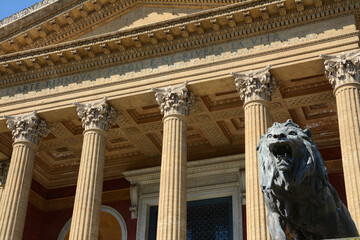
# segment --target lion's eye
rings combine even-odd
[[[298,134],[294,131],[292,131],[288,133],[290,134],[288,135],[296,135]]]
[[[267,138],[271,138],[272,136],[272,134],[268,134],[267,137]]]

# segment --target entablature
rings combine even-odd
[[[0,70],[3,74],[0,78],[0,84],[11,85],[43,79],[55,76],[63,76],[79,72],[87,71],[95,67],[100,68],[138,61],[144,59],[167,55],[171,53],[184,51],[239,39],[244,39],[259,35],[283,30],[344,15],[354,14],[359,5],[358,0],[337,1],[305,1],[278,0],[274,1],[256,1],[246,4],[244,2],[205,11],[163,22],[88,38],[53,45],[14,53],[9,53],[0,57]]]

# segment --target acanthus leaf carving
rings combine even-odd
[[[10,116],[4,116],[7,120],[7,126],[12,132],[14,142],[23,141],[28,141],[38,145],[41,139],[46,136],[50,133],[50,129],[48,125],[47,125],[45,121],[39,118],[36,111],[26,115]]]
[[[320,55],[320,57],[324,59],[325,70],[325,74],[333,88],[336,88],[346,83],[360,83],[360,71],[359,73],[360,65],[360,50],[356,50],[348,53],[342,53],[338,55]]]
[[[110,106],[107,102],[107,97],[97,102],[90,102],[85,104],[75,103],[74,104],[77,108],[78,115],[82,120],[82,125],[85,130],[90,129],[101,129],[107,132],[110,127],[116,123],[119,116],[113,107]]]
[[[262,69],[255,71],[250,71],[246,73],[231,73],[231,75],[235,76],[235,84],[240,96],[240,99],[246,103],[251,100],[258,99],[269,101],[271,100],[271,96],[275,90],[275,81],[273,77],[268,70],[272,67],[269,65]]]
[[[159,105],[161,112],[165,116],[172,114],[180,114],[186,116],[190,113],[190,109],[192,104],[194,103],[195,99],[191,92],[187,88],[187,82],[177,86],[170,86],[166,88],[151,88],[155,93],[156,100]]]

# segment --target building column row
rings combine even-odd
[[[343,53],[339,55],[320,55],[325,61],[325,74],[333,88],[336,99],[337,110],[341,149],[343,170],[344,175],[347,203],[348,209],[357,228],[360,229],[360,50],[348,53]]]
[[[194,99],[186,84],[160,89],[154,88],[156,100],[163,115],[163,143],[161,167],[157,239],[186,239],[186,194],[187,190],[186,173],[187,152],[186,133],[187,126],[186,119]],[[76,104],[79,117],[83,120],[84,137],[70,236],[71,240],[90,239],[97,240],[99,231],[99,221],[102,191],[103,173],[107,130],[117,121],[117,115],[114,109],[104,99],[98,102],[85,104]],[[270,117],[268,103],[274,90],[275,81],[270,74],[269,67],[242,74],[234,72],[236,89],[244,103],[245,123],[245,148],[247,239],[270,239],[266,222],[266,210],[259,183],[259,169],[256,148],[261,136],[266,133],[270,123]],[[360,77],[359,69],[360,65],[360,51],[334,56],[325,56],[325,72],[334,88],[334,93],[336,97],[346,190],[349,210],[358,228],[360,227]],[[8,126],[12,131],[14,142],[7,183],[0,200],[0,239],[22,239],[22,234],[25,218],[36,151],[40,140],[49,133],[49,129],[44,121],[34,113],[28,115],[12,117],[6,117]]]

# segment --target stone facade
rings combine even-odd
[[[360,197],[358,189],[359,149],[359,39],[358,35],[360,3],[356,0],[262,1],[204,1],[200,4],[193,0],[175,1],[68,0],[64,1],[43,1],[0,22],[0,117],[0,136],[0,239],[26,239],[27,233],[32,232],[40,239],[97,239],[108,235],[104,221],[112,222],[111,216],[104,213],[102,205],[110,205],[125,217],[128,239],[147,239],[149,207],[159,204],[157,239],[186,239],[186,202],[190,199],[197,200],[233,196],[233,239],[269,239],[265,218],[266,213],[258,181],[258,165],[256,147],[259,139],[272,122],[283,122],[290,118],[302,127],[311,129],[314,140],[324,157],[331,181],[333,177],[342,200],[346,200],[353,218],[359,229],[360,215]],[[30,229],[29,222],[38,226]]]

